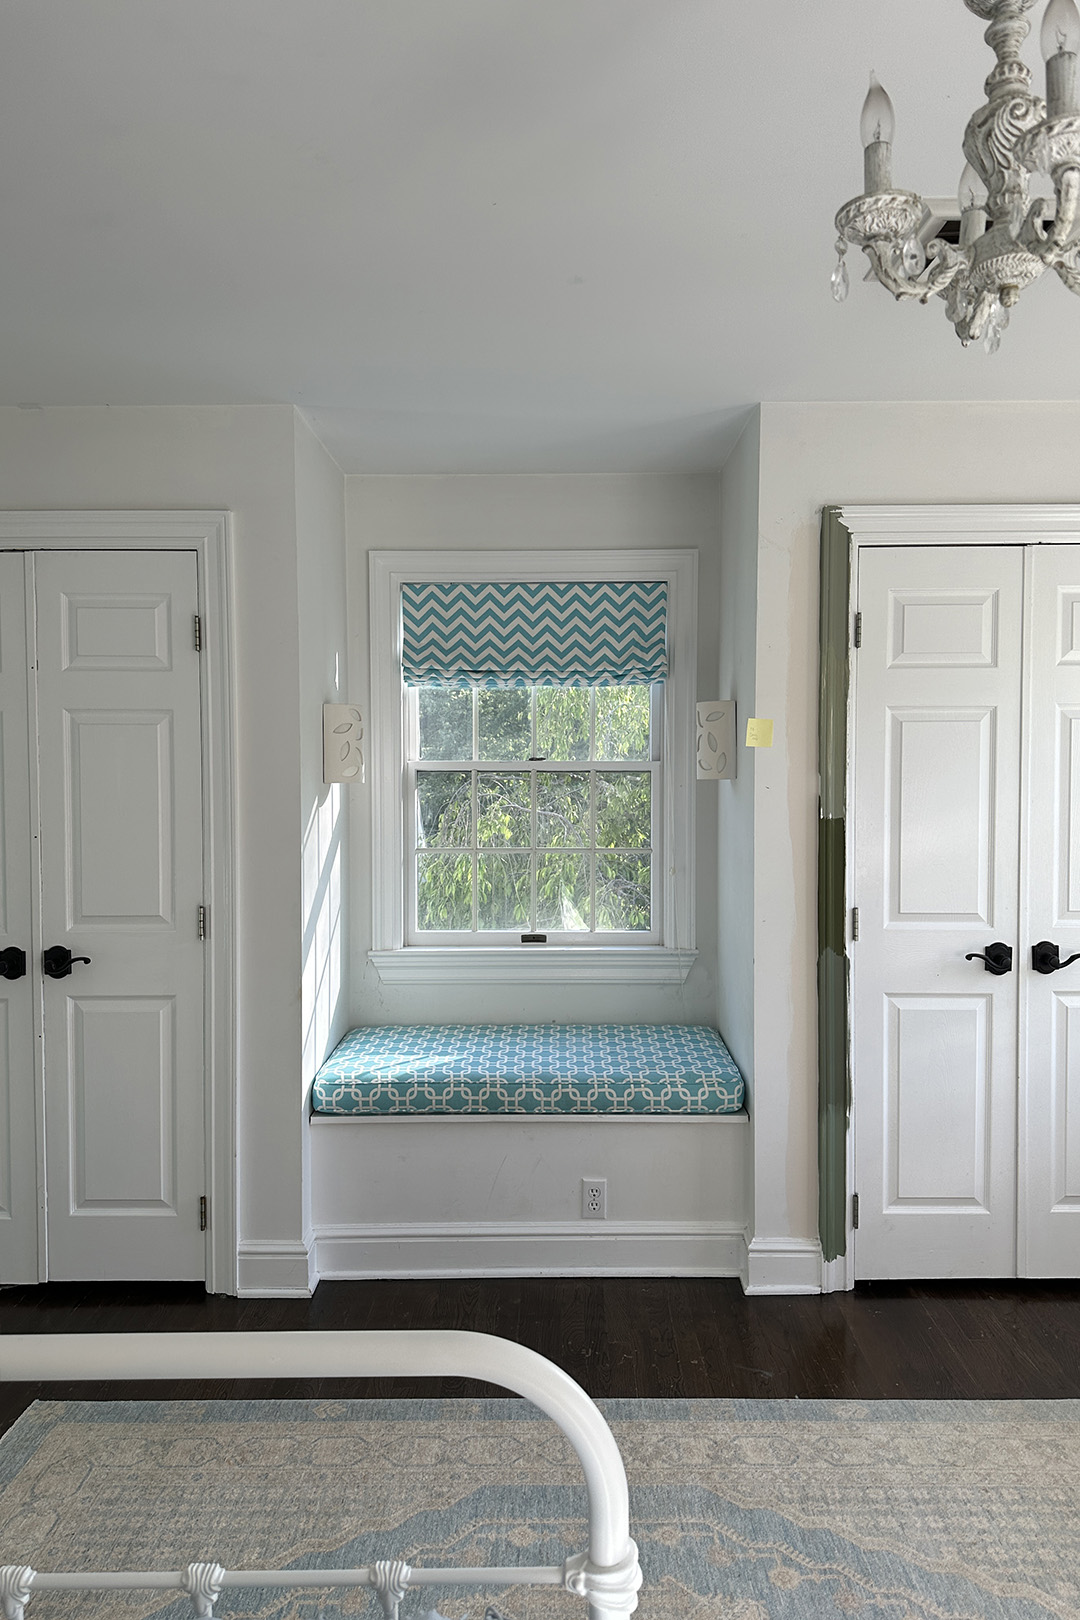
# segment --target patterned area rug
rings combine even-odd
[[[643,1620],[1041,1620],[1080,1617],[1080,1402],[611,1401],[600,1402],[619,1440],[631,1482],[632,1522],[645,1573],[639,1612]],[[194,1559],[215,1558],[229,1567],[355,1566],[379,1557],[406,1556],[418,1565],[551,1564],[585,1547],[584,1494],[575,1457],[554,1426],[526,1403],[512,1400],[367,1402],[37,1403],[0,1441],[0,1560],[51,1569],[179,1567]],[[507,1620],[584,1620],[583,1604],[557,1589],[411,1591],[402,1607],[403,1620],[416,1620],[434,1606],[450,1620],[483,1620],[489,1603]],[[191,1602],[152,1595],[40,1594],[28,1604],[27,1619],[191,1620]],[[370,1592],[284,1594],[268,1591],[224,1593],[216,1613],[276,1620],[329,1620],[377,1611]]]

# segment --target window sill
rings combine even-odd
[[[461,948],[412,947],[395,950],[372,950],[367,955],[383,983],[498,983],[502,984],[555,983],[683,984],[697,958],[697,951],[652,947],[509,946],[494,948]]]

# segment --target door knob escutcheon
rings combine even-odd
[[[1013,963],[1013,948],[1004,942],[993,942],[986,947],[985,953],[966,953],[965,960],[979,959],[984,961],[984,970],[999,977],[1011,971]]]
[[[1064,961],[1059,960],[1059,949],[1056,943],[1044,940],[1032,946],[1032,966],[1035,972],[1047,974],[1057,971],[1080,959],[1080,953],[1075,953]]]
[[[70,975],[74,963],[79,962],[90,964],[91,958],[84,956],[73,956],[67,947],[59,945],[44,949],[42,957],[42,969],[44,974],[52,978],[62,978]]]

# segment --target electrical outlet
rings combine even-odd
[[[582,1198],[582,1217],[586,1219],[606,1219],[607,1183],[605,1177],[595,1179],[583,1179],[581,1184]]]

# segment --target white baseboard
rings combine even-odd
[[[822,1258],[820,1244],[817,1240],[755,1238],[747,1242],[741,1275],[746,1295],[773,1295],[818,1294],[822,1289]]]
[[[740,1277],[746,1295],[816,1294],[849,1286],[843,1259],[824,1265],[817,1240],[749,1238],[741,1224],[718,1221],[578,1221],[552,1222],[436,1222],[352,1224],[317,1228],[309,1241],[242,1240],[238,1250],[238,1294],[242,1297],[311,1297],[320,1279],[607,1276],[662,1276]]]
[[[829,1293],[841,1291],[850,1291],[854,1286],[854,1275],[849,1248],[849,1253],[828,1262],[822,1261],[822,1293]]]
[[[318,1277],[327,1279],[588,1276],[738,1276],[745,1249],[744,1231],[736,1223],[661,1221],[580,1221],[552,1222],[492,1222],[376,1223],[318,1227],[314,1244]]]
[[[238,1296],[251,1298],[310,1297],[317,1285],[314,1244],[306,1242],[247,1239],[240,1242],[238,1248]]]

